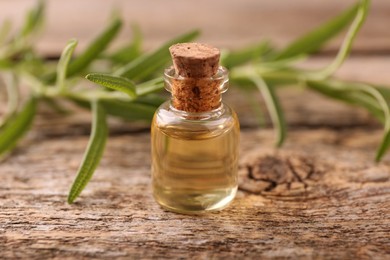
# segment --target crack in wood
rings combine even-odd
[[[256,158],[240,167],[241,171],[241,181],[239,187],[240,190],[250,193],[257,194],[262,194],[262,192],[270,192],[276,189],[292,190],[297,185],[306,191],[309,186],[308,180],[313,180],[314,175],[318,177],[323,172],[316,168],[312,158],[308,158],[303,156],[293,155],[264,155]]]

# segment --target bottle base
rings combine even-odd
[[[215,190],[211,193],[190,193],[187,191],[182,191],[182,192],[175,190],[175,192],[168,190],[154,190],[154,196],[155,200],[165,209],[178,213],[185,214],[203,214],[209,212],[219,211],[227,207],[231,203],[235,196],[237,191],[237,187],[226,190],[227,189],[219,190]]]

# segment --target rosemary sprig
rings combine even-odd
[[[344,29],[352,20],[356,15],[359,9],[360,4],[355,4],[354,6],[329,21],[325,23],[321,26],[306,34],[294,41],[281,51],[276,54],[274,58],[276,60],[282,60],[303,54],[309,54],[319,50],[326,42],[330,40]]]
[[[15,75],[16,74],[11,73],[9,82],[5,83],[3,83],[6,89],[8,102],[7,103],[7,107],[6,111],[3,116],[4,117],[0,119],[0,129],[4,126],[8,119],[10,118],[17,112],[19,99],[19,89],[17,79]]]
[[[68,68],[69,63],[73,53],[77,45],[77,41],[75,40],[70,40],[64,49],[58,62],[57,69],[57,77],[56,88],[57,86],[59,92],[63,93],[66,92],[66,84],[65,80],[67,76]]]
[[[41,102],[50,103],[54,110],[62,113],[64,109],[57,103],[57,99],[67,100],[92,111],[93,116],[91,137],[68,197],[68,202],[73,203],[91,178],[103,154],[108,132],[106,116],[115,116],[132,121],[150,121],[156,108],[165,100],[157,94],[163,87],[163,79],[158,77],[171,58],[167,48],[174,43],[191,41],[198,36],[199,31],[192,31],[168,41],[155,51],[144,53],[142,49],[142,37],[138,27],[133,26],[133,39],[120,48],[110,53],[107,48],[117,35],[122,25],[121,18],[115,18],[82,53],[72,58],[77,41],[72,39],[65,47],[56,67],[34,52],[33,43],[34,35],[38,32],[44,17],[44,2],[40,1],[36,8],[27,14],[24,25],[13,37],[9,35],[11,24],[7,22],[0,26],[0,77],[4,74],[11,74],[13,80],[7,85],[8,109],[0,127],[0,156],[11,150],[32,125],[37,106]],[[299,85],[331,98],[364,108],[368,111],[384,125],[384,134],[376,155],[377,162],[381,159],[390,146],[390,92],[389,88],[365,83],[347,82],[335,79],[332,75],[341,65],[349,54],[354,40],[368,13],[370,0],[360,0],[354,5],[334,18],[294,41],[281,50],[274,48],[270,42],[265,40],[242,49],[231,51],[224,51],[221,60],[223,65],[230,69],[232,85],[246,91],[261,91],[277,134],[277,146],[283,145],[287,131],[284,116],[277,95],[277,87],[285,85],[291,86]],[[295,67],[295,63],[320,50],[325,44],[350,25],[338,54],[330,64],[319,71],[303,70]],[[17,81],[30,87],[31,96],[25,104],[19,104]],[[91,89],[86,87],[80,76],[85,74],[87,79],[104,87]],[[100,65],[104,73],[94,73],[90,70],[91,65]],[[103,67],[101,61],[112,65]],[[259,106],[254,108],[259,113]]]
[[[70,192],[68,196],[68,203],[72,203],[78,196],[87,184],[91,178],[102,157],[106,141],[108,134],[108,129],[106,119],[106,114],[104,108],[100,105],[99,101],[92,101],[92,110],[93,116],[92,129],[90,139],[76,178],[71,188]]]
[[[259,75],[254,75],[250,78],[257,87],[263,96],[272,121],[276,129],[277,135],[277,140],[276,145],[280,147],[284,142],[286,135],[287,130],[286,129],[286,124],[282,110],[278,99],[276,95],[273,87],[268,85]]]
[[[1,155],[15,147],[20,138],[24,136],[27,132],[32,124],[36,112],[37,100],[35,97],[31,97],[29,101],[23,106],[22,110],[13,117],[7,120],[7,122],[1,130],[0,135],[0,155]]]
[[[97,73],[91,73],[86,76],[86,79],[103,86],[111,89],[121,91],[125,93],[131,98],[135,98],[136,96],[136,91],[134,83],[128,79],[123,77],[118,76],[114,76]]]

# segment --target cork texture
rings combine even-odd
[[[181,43],[173,45],[169,48],[172,58],[175,70],[178,75],[185,77],[196,78],[211,77],[217,72],[219,65],[220,51],[216,48],[207,44],[195,43]]]
[[[205,112],[213,110],[219,107],[221,102],[221,92],[220,87],[223,82],[219,79],[212,78],[217,72],[219,67],[220,51],[216,48],[206,44],[194,43],[181,43],[173,45],[169,49],[171,54],[176,75],[181,77],[172,80],[172,104],[177,109],[189,112]]]
[[[206,78],[188,78],[184,79],[174,79],[172,83],[172,104],[176,109],[189,112],[205,112],[213,110],[219,107],[221,102],[221,94],[220,90],[221,80]]]

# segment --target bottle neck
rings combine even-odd
[[[190,112],[178,109],[173,105],[172,98],[169,104],[169,109],[178,117],[189,120],[207,120],[214,119],[219,117],[223,114],[225,113],[225,107],[222,102],[220,104],[218,108],[209,111],[201,112]]]
[[[164,74],[166,88],[172,95],[171,102],[171,106],[178,111],[183,111],[189,113],[202,113],[216,111],[222,106],[221,99],[222,101],[222,94],[228,89],[228,73],[226,69],[222,67],[220,67],[215,75],[209,78],[198,78],[184,77],[176,75],[174,68],[172,67],[166,70]]]

